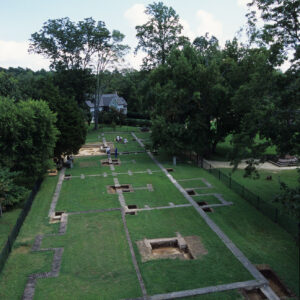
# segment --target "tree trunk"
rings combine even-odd
[[[94,119],[95,125],[94,130],[98,130],[99,111],[99,109],[100,101],[102,97],[102,92],[100,86],[100,73],[98,73],[97,76],[96,92],[95,95],[94,112]]]
[[[215,141],[212,143],[211,152],[213,154],[217,153],[216,152],[216,147],[218,143],[218,141]]]

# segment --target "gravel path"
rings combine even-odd
[[[285,167],[278,167],[268,162],[264,162],[266,163],[262,163],[257,166],[257,169],[268,170],[280,171],[281,170],[291,170],[299,168],[300,167],[295,166]],[[213,167],[218,168],[233,168],[229,161],[217,161],[205,160],[205,162],[212,165]],[[240,169],[244,169],[247,165],[244,161],[238,165],[239,170]]]

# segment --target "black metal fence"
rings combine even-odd
[[[41,185],[43,179],[39,179],[36,183],[22,209],[16,223],[8,236],[8,239],[2,250],[0,254],[0,274],[10,253],[12,249],[14,242],[16,239],[26,217],[31,208],[31,206],[36,195]]]
[[[259,196],[255,194],[242,185],[237,182],[228,175],[223,172],[219,169],[215,168],[204,160],[203,163],[203,168],[213,175],[251,204],[257,209],[272,220],[274,222],[278,224],[297,239],[299,243],[300,239],[300,222],[292,218],[278,209],[277,207],[265,201]]]

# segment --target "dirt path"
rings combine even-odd
[[[257,169],[266,170],[272,170],[276,171],[285,170],[291,170],[299,168],[300,167],[295,166],[285,167],[278,167],[268,162],[264,162],[266,163],[262,163],[257,166]],[[232,168],[233,166],[229,164],[231,163],[228,161],[217,161],[205,160],[206,162],[216,168]],[[245,161],[244,161],[238,165],[239,170],[240,169],[244,169],[247,165]]]

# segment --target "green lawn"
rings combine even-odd
[[[176,188],[166,177],[162,172],[158,173],[153,173],[156,175],[140,174],[134,174],[133,176],[123,175],[118,176],[120,184],[132,183],[133,188],[144,187],[151,183],[153,187],[153,191],[143,190],[137,190],[132,193],[125,193],[125,199],[127,204],[136,204],[139,208],[143,208],[146,204],[150,207],[165,206],[169,206],[169,202],[176,204],[186,204],[187,200],[183,196]]]
[[[8,236],[10,233],[16,222],[21,211],[21,209],[19,208],[17,208],[10,211],[5,212],[0,219],[0,248],[1,250],[7,240]]]
[[[75,178],[64,182],[61,191],[58,204],[56,209],[59,210],[69,212],[90,210],[97,209],[118,208],[120,205],[116,194],[107,194],[107,185],[113,185],[114,183],[112,176],[106,178],[100,177],[86,177],[85,179]]]
[[[59,277],[47,280],[39,280],[36,291],[35,299],[104,299],[102,300],[135,298],[141,296],[141,292],[132,262],[131,257],[125,235],[120,212],[112,212],[108,213],[76,215],[69,216],[69,221],[67,233],[62,236],[45,238],[41,247],[64,247],[64,253]]]
[[[48,212],[57,181],[57,177],[46,177],[34,201],[31,209],[23,225],[7,262],[0,276],[0,299],[21,299],[27,280],[28,275],[38,272],[49,271],[53,257],[53,252],[44,252],[32,253],[30,250],[37,234],[53,233],[58,231],[58,224],[49,224]]]
[[[272,201],[280,191],[280,186],[279,182],[282,181],[286,183],[289,187],[294,188],[299,185],[298,180],[298,175],[297,170],[281,170],[277,171],[269,170],[259,170],[259,175],[260,175],[259,179],[245,178],[244,175],[244,170],[237,169],[233,174],[231,169],[221,169],[224,173],[228,174],[232,174],[232,178],[255,194],[259,196],[264,200],[275,205],[277,204]],[[267,176],[272,176],[272,180],[266,180]]]
[[[219,142],[217,145],[216,149],[216,153],[210,155],[209,159],[212,160],[221,161],[225,161],[229,160],[229,155],[232,149],[231,138],[232,140],[232,136],[230,133],[225,139],[223,142]],[[274,146],[270,147],[268,147],[265,152],[265,154],[269,154],[276,155],[276,147]],[[260,140],[259,136],[256,136],[255,140],[258,144],[258,142],[262,142],[262,140]]]
[[[200,258],[193,260],[165,259],[142,262],[136,244],[135,248],[142,274],[150,294],[165,293],[182,290],[191,289],[240,281],[244,281],[253,279],[250,273],[246,270],[221,241],[207,226],[203,220],[193,208],[173,209],[140,212],[137,216],[128,216],[127,221],[132,238],[135,242],[145,238],[152,239],[150,238],[175,237],[177,231],[183,236],[199,236],[208,253]]]
[[[210,216],[239,248],[245,253],[252,263],[257,264],[269,264],[276,272],[285,284],[299,296],[299,250],[293,237],[278,225],[274,223],[268,218],[264,216],[245,200],[240,197],[212,175],[205,170],[193,166],[185,165],[179,165],[173,168],[176,170],[171,174],[177,179],[192,178],[196,176],[201,177],[205,177],[213,186],[210,192],[222,193],[224,200],[231,201],[235,204],[225,207],[215,208],[213,213],[210,213]],[[197,202],[200,197],[194,197]]]
[[[193,207],[163,209],[162,210],[140,211],[135,215],[125,215],[137,260],[147,291],[151,295],[254,279],[203,220]],[[57,278],[38,279],[34,299],[124,299],[141,297],[141,291],[133,265],[120,211],[69,215],[67,229],[64,235],[54,235],[43,238],[42,247],[64,247],[60,274]],[[216,207],[209,215],[215,222],[254,264],[269,264],[287,286],[299,296],[299,250],[292,236],[272,222],[207,171],[188,164],[179,164],[175,167],[168,163],[164,163],[164,167],[171,167],[175,170],[170,173],[181,184],[185,188],[195,188],[201,196],[193,196],[195,200],[214,204],[221,203],[213,194],[222,194],[224,200],[234,202],[231,206]],[[73,212],[120,207],[118,194],[107,194],[107,185],[113,185],[116,177],[120,184],[131,184],[135,190],[131,193],[123,193],[126,204],[136,204],[139,208],[148,207],[169,206],[170,202],[177,204],[189,203],[164,174],[145,153],[134,155],[120,155],[121,165],[112,170],[106,166],[102,166],[100,162],[106,156],[82,157],[75,158],[74,168],[65,171],[73,176],[70,180],[64,180],[56,209],[68,212]],[[16,241],[12,252],[0,277],[0,299],[8,300],[21,299],[29,274],[50,271],[53,258],[53,251],[35,252],[30,251],[37,234],[58,233],[59,224],[49,224],[48,212],[58,177],[46,177]],[[177,231],[183,236],[199,236],[208,254],[194,260],[162,259],[142,262],[136,242],[145,238],[175,237]],[[238,290],[194,297],[187,299],[242,299]],[[89,132],[89,142],[96,142],[98,133]],[[114,138],[115,134],[107,133],[107,142]],[[146,139],[149,134],[137,132],[137,135]],[[212,185],[210,189],[200,178],[204,178]],[[142,189],[151,183],[153,191]],[[131,145],[139,146],[136,141],[130,141]],[[150,175],[148,170],[155,171]]]

